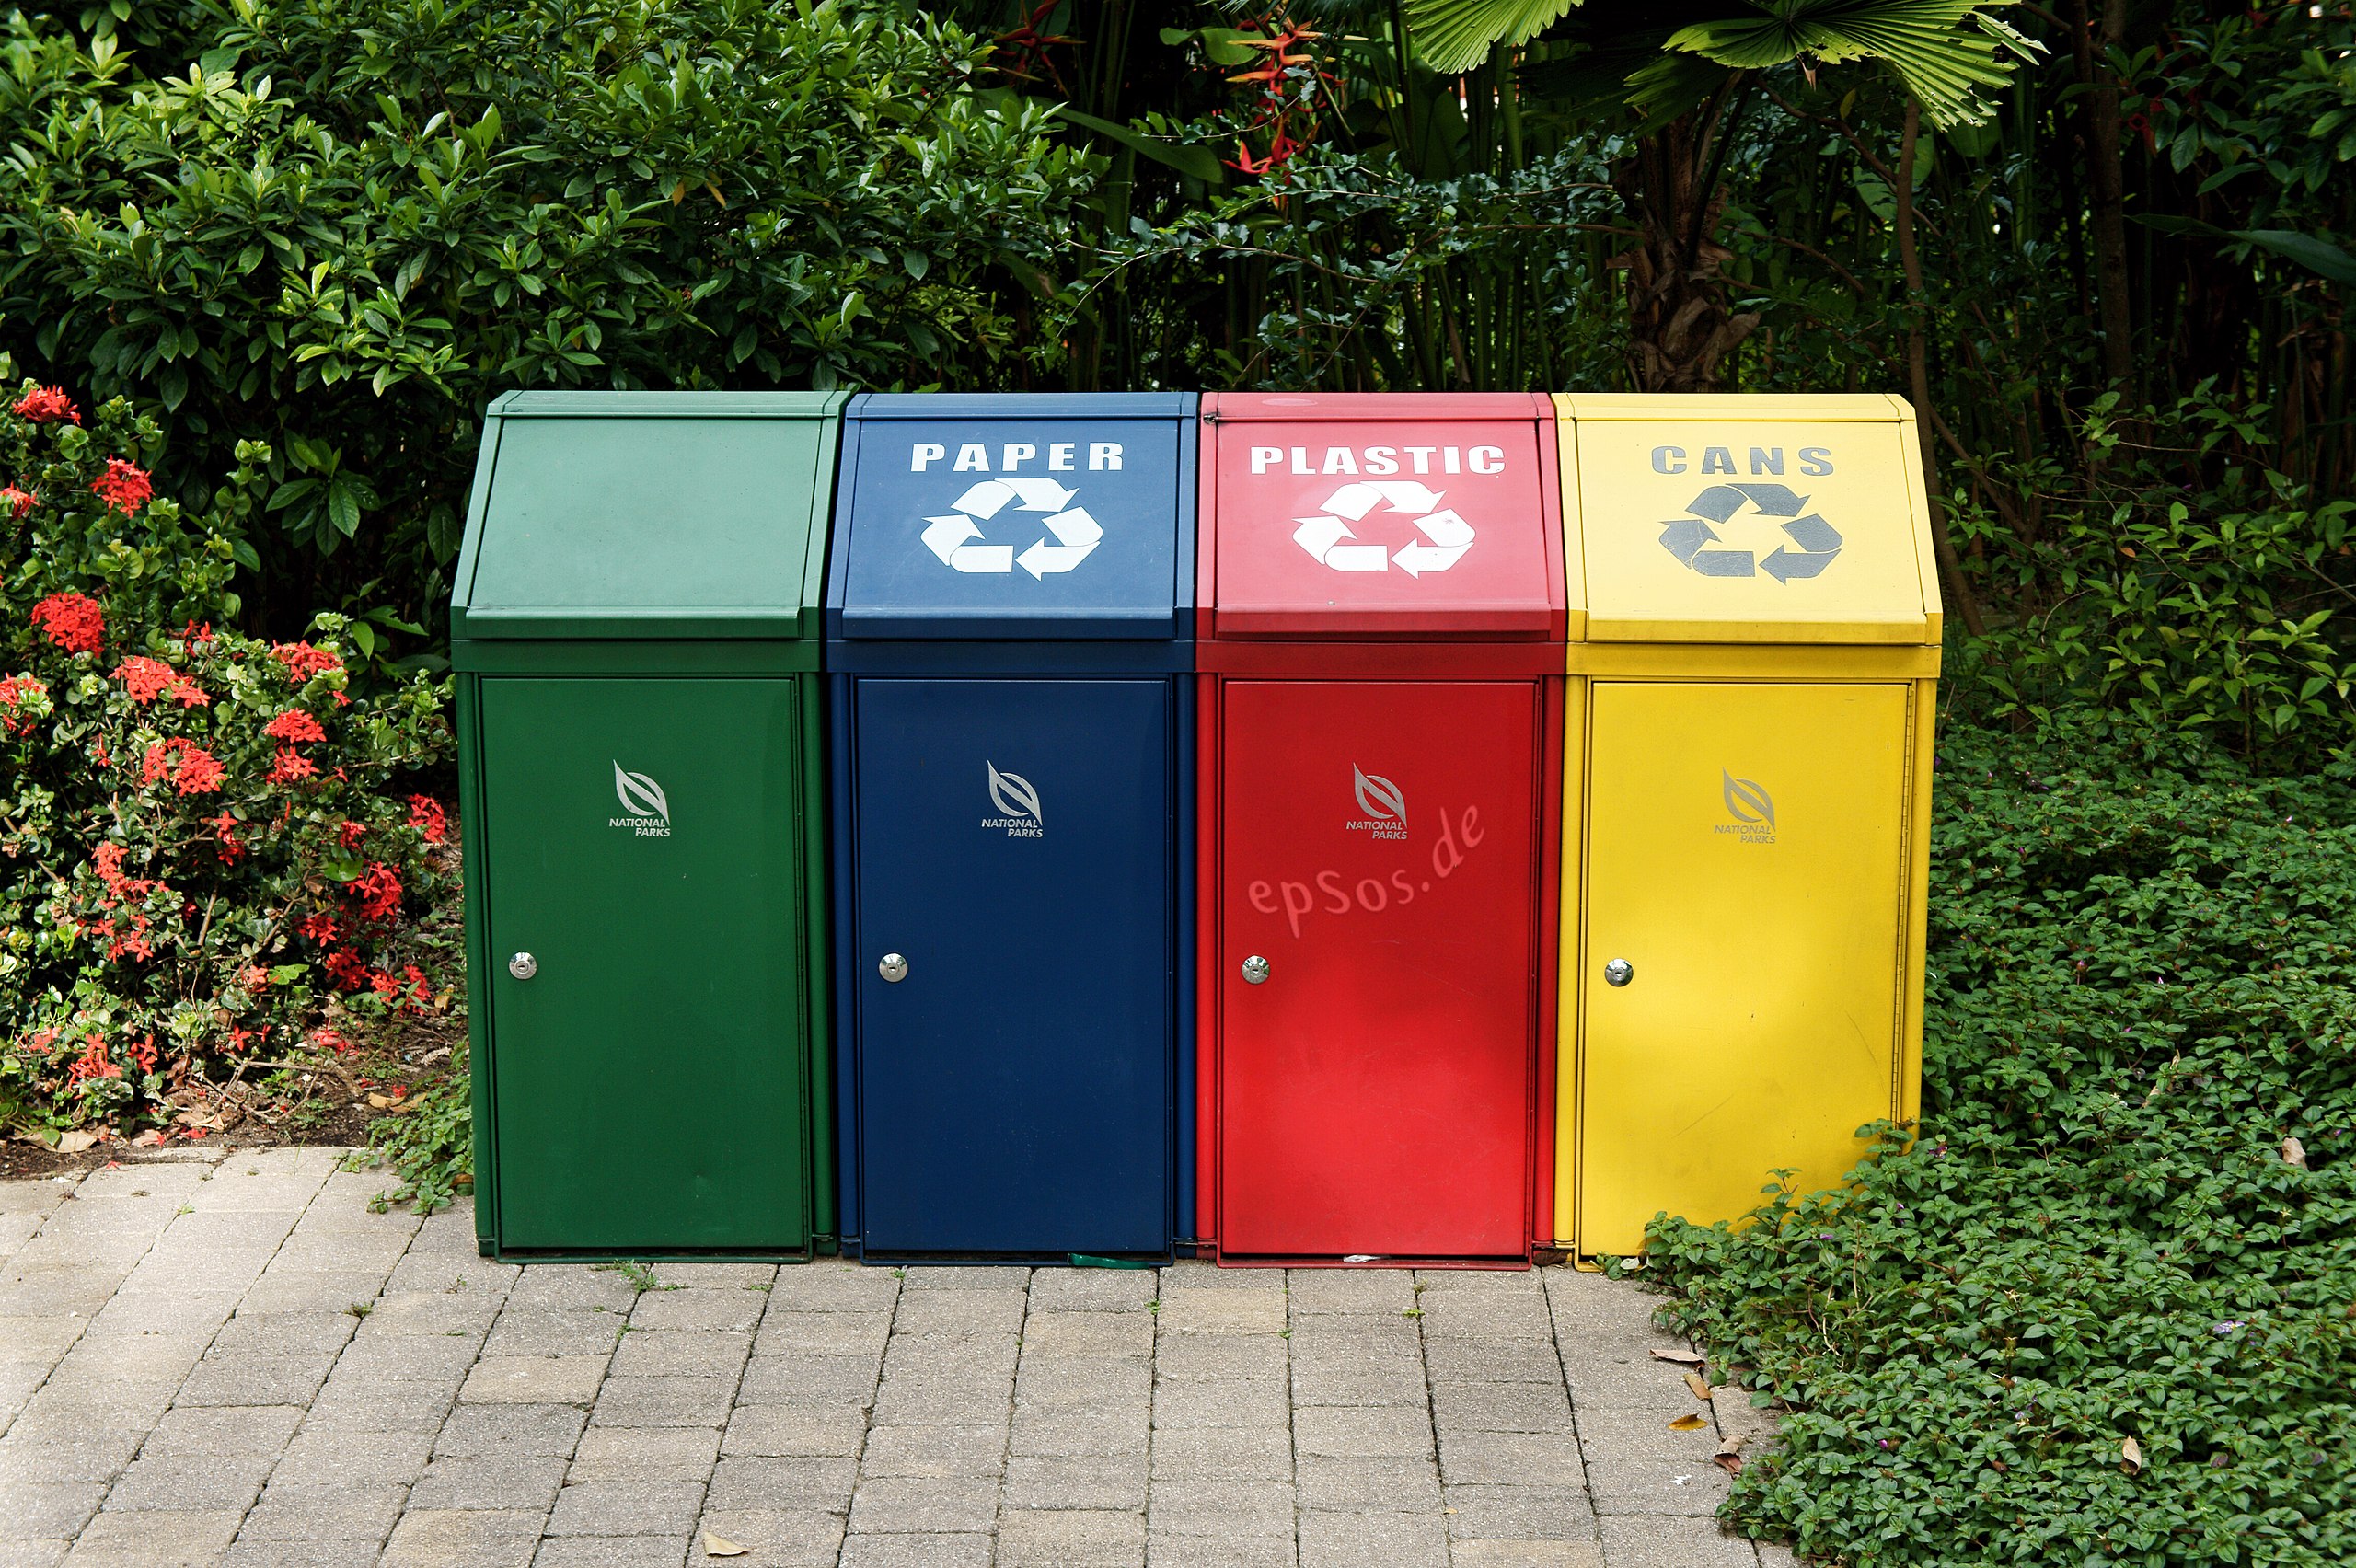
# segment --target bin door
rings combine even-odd
[[[1863,1151],[1858,1126],[1894,1114],[1909,690],[1903,686],[1598,684],[1593,692],[1588,784],[1577,1246],[1583,1253],[1634,1253],[1658,1211],[1707,1223],[1749,1213],[1777,1169],[1795,1168],[1800,1192],[1834,1186]],[[1604,965],[1620,958],[1634,968],[1626,986],[1607,985]]]
[[[793,680],[485,677],[480,690],[499,1235],[504,1247],[579,1250],[800,1249],[807,1244],[810,1198],[798,687]],[[520,979],[509,968],[514,954],[531,953],[537,969]]]
[[[869,679],[855,682],[857,1034],[862,1245],[872,1253],[1167,1253],[1172,1231],[1173,1028],[1172,695],[1166,680]],[[904,955],[906,976],[887,982],[878,964],[887,952]]]
[[[1343,683],[1229,681],[1222,687],[1218,1242],[1236,1256],[1525,1257],[1534,1070],[1539,695],[1535,683]],[[1266,979],[1252,984],[1242,967],[1253,955],[1268,961]]]

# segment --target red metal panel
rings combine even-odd
[[[1219,834],[1205,836],[1218,870],[1216,940],[1205,945],[1204,1026],[1215,1057],[1203,1215],[1215,1217],[1221,1256],[1525,1258],[1530,1238],[1542,947],[1542,735],[1548,717],[1541,682],[1225,682],[1216,708]],[[1240,966],[1253,953],[1270,960],[1266,983],[1247,984]]]
[[[1542,641],[1563,636],[1565,603],[1553,420],[1543,399],[1524,393],[1433,397],[1369,395],[1225,396],[1206,398],[1201,487],[1205,517],[1198,590],[1198,638],[1401,640],[1395,668],[1421,674],[1415,641]]]

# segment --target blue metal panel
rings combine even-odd
[[[1191,640],[1196,398],[1188,393],[1103,396],[867,395],[852,400],[843,428],[826,625],[838,668],[868,668],[863,641]],[[1137,667],[1133,657],[1109,651],[1116,667]]]
[[[864,1255],[1167,1254],[1179,1216],[1179,1071],[1191,974],[1184,962],[1177,891],[1191,871],[1190,834],[1182,831],[1182,679],[858,679],[850,680],[848,876],[849,973],[839,998],[855,1088],[846,1085],[846,1238],[856,1228]],[[876,964],[890,951],[907,955],[907,978],[887,984]]]

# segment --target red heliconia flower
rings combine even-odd
[[[75,591],[52,594],[36,604],[29,614],[30,623],[42,629],[52,644],[70,652],[98,653],[101,649],[105,631],[102,611],[97,602]]]
[[[37,423],[52,422],[63,420],[77,424],[81,421],[78,410],[59,386],[38,387],[28,393],[14,405],[15,414]]]
[[[106,470],[90,485],[93,492],[127,515],[135,515],[153,496],[153,487],[148,474],[127,461],[110,457]]]
[[[441,804],[431,797],[421,793],[409,796],[409,824],[418,829],[427,843],[444,843],[447,834],[447,823],[445,810]]]
[[[39,501],[38,493],[12,485],[0,489],[0,506],[6,506],[12,519],[21,519]]]
[[[289,744],[326,740],[324,731],[316,718],[299,709],[289,709],[278,715],[264,727],[264,733]]]

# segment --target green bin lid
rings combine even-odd
[[[824,576],[824,520],[829,510],[842,392],[535,392],[505,394],[490,408],[453,596],[453,639],[815,639]]]

